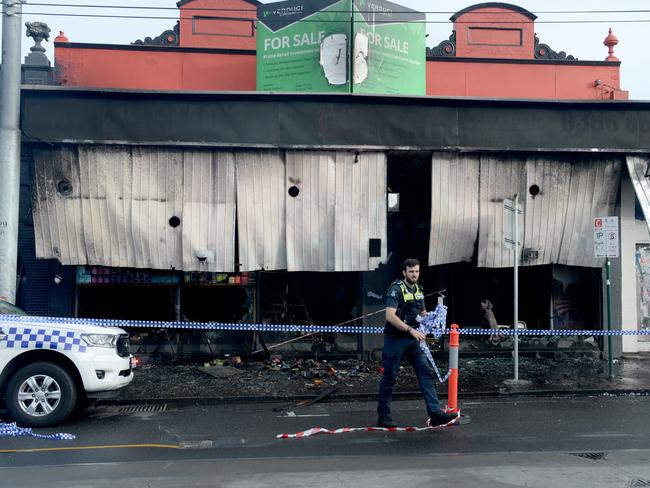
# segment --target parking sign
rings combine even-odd
[[[596,258],[607,257],[619,257],[619,236],[618,217],[599,217],[594,219],[594,253]]]

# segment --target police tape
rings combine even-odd
[[[439,427],[396,427],[392,428],[374,427],[347,427],[330,430],[324,428],[317,427],[293,434],[277,434],[276,439],[299,438],[307,437],[322,433],[331,434],[337,434],[358,431],[375,431],[394,432],[403,431],[407,432],[431,430],[441,428]]]
[[[14,437],[29,436],[49,440],[73,440],[77,437],[72,434],[65,433],[45,434],[35,434],[31,428],[26,428],[18,427],[16,423],[6,423],[0,422],[0,436],[9,436]]]
[[[461,335],[484,335],[488,334],[492,335],[525,336],[611,336],[638,335],[650,335],[650,330],[622,329],[613,330],[593,329],[519,329],[515,330],[511,329],[477,329],[469,328],[465,329],[459,328],[458,331]]]
[[[320,427],[316,427],[300,432],[293,434],[284,433],[276,435],[276,439],[299,438],[307,437],[323,433],[328,434],[338,434],[359,431],[401,432],[411,432],[433,430],[438,430],[452,425],[458,422],[461,416],[459,411],[457,416],[449,422],[441,425],[433,426],[429,425],[430,419],[427,420],[427,427],[346,427],[335,429],[327,429]]]
[[[347,333],[380,334],[384,332],[384,328],[377,326],[330,325],[263,324],[237,323],[154,321],[111,319],[103,319],[0,315],[0,323],[18,323],[22,325],[66,325],[64,324],[108,327],[131,328],[177,329],[231,331],[276,332],[291,333]],[[650,329],[621,329],[613,330],[591,329],[501,329],[459,328],[458,332],[463,335],[558,336],[580,335],[585,336],[601,336],[650,335]],[[444,334],[448,334],[448,330],[444,330]]]

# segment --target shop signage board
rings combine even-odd
[[[169,272],[154,270],[139,269],[96,266],[78,266],[76,281],[77,285],[176,285],[180,284],[180,275],[176,272]]]
[[[503,229],[503,240],[504,246],[508,249],[513,249],[515,241],[515,230],[514,219],[515,201],[511,199],[505,198],[503,202],[503,217],[502,221]],[[517,227],[517,245],[521,246],[523,235],[523,225]],[[517,203],[517,215],[519,216],[523,215],[523,211],[521,205]]]
[[[257,37],[257,90],[262,91],[277,91],[405,94],[424,95],[426,75],[425,64],[425,17],[422,13],[382,0],[289,0],[281,2],[259,5],[258,10]]]

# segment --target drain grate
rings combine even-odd
[[[646,479],[641,479],[635,478],[633,479],[632,479],[628,486],[630,488],[635,488],[650,487],[650,480]]]
[[[154,413],[165,412],[167,409],[167,404],[152,404],[150,405],[136,405],[121,407],[118,412],[125,414],[140,413]]]
[[[577,453],[570,453],[570,455],[592,460],[596,461],[599,460],[603,460],[607,457],[605,452],[579,452]]]

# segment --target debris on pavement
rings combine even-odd
[[[210,365],[205,366],[198,366],[197,369],[202,372],[215,378],[230,378],[236,375],[240,374],[240,370],[236,368],[230,366]]]
[[[136,369],[133,383],[119,392],[118,399],[217,398],[257,398],[284,399],[300,397],[316,397],[336,387],[344,389],[346,394],[375,395],[382,372],[379,362],[354,359],[335,360],[294,358],[275,355],[268,359],[257,362],[242,360],[238,367],[233,367],[229,358],[196,364],[147,364]],[[519,367],[520,377],[531,381],[531,388],[538,390],[575,389],[586,388],[595,384],[607,385],[606,361],[588,355],[581,357],[564,357],[559,360],[552,357],[521,357]],[[504,390],[504,380],[512,377],[513,367],[512,357],[461,357],[459,365],[459,394],[466,392],[496,392]],[[405,361],[394,392],[399,393],[420,391],[412,368]],[[447,371],[446,360],[437,360],[441,371]],[[444,394],[445,387],[438,386],[439,392]],[[614,364],[617,369],[623,367],[621,363]]]
[[[287,405],[273,408],[273,412],[280,412],[286,409],[290,408],[303,407],[311,405],[323,400],[324,399],[331,396],[340,389],[338,386],[324,391],[317,396],[313,398],[307,400],[303,400],[296,403],[292,403]]]

